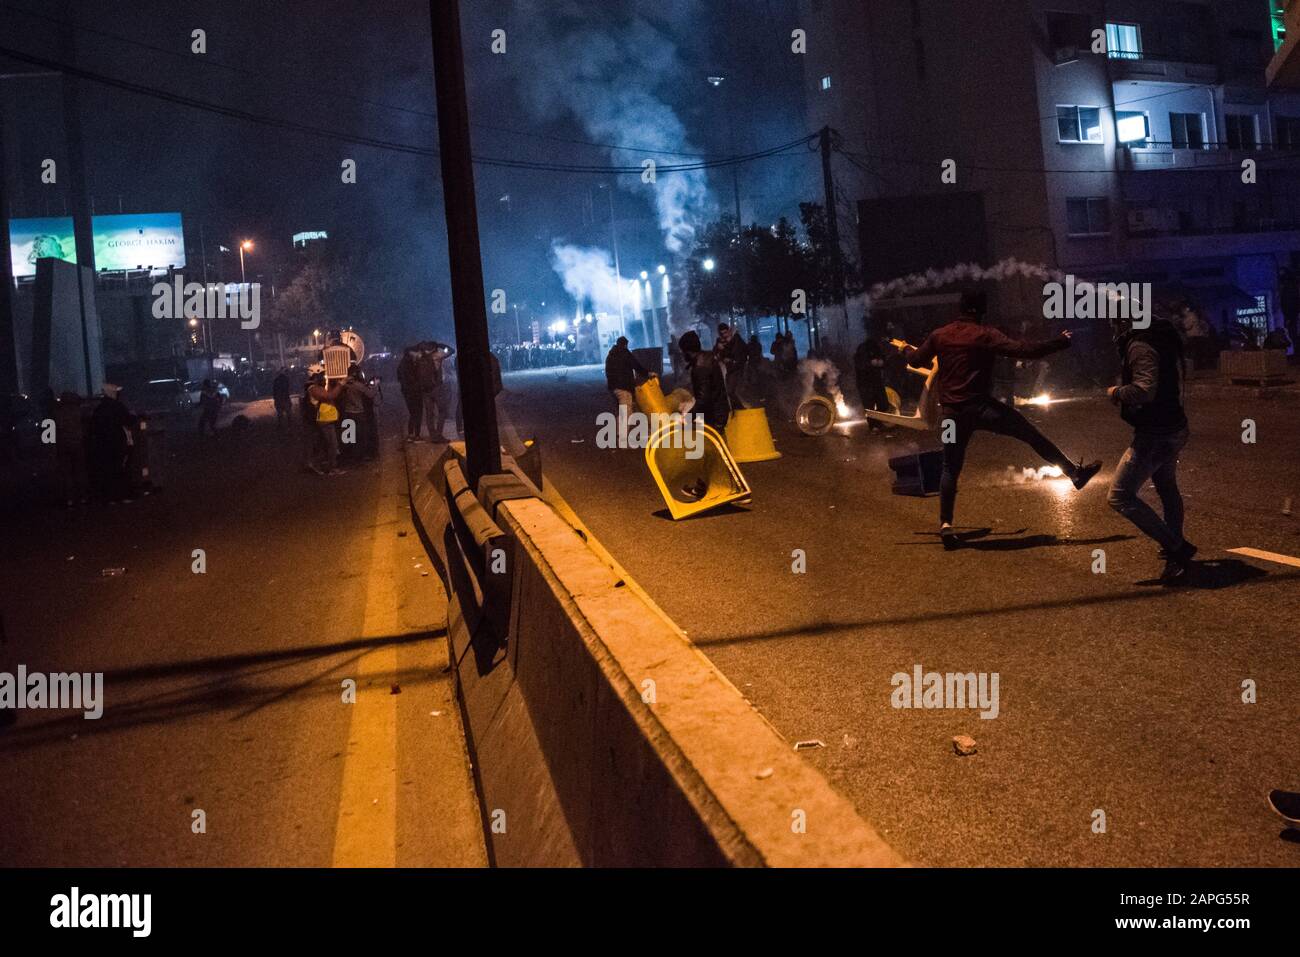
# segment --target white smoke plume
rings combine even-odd
[[[594,142],[627,144],[654,150],[696,152],[676,111],[662,98],[661,91],[680,85],[689,71],[680,64],[676,47],[665,31],[639,14],[620,19],[612,14],[593,24],[592,5],[571,0],[528,0],[515,5],[516,14],[523,17],[527,35],[511,47],[525,101],[538,119],[549,122],[569,115],[577,119]],[[621,174],[618,180],[621,188],[639,193],[650,190],[667,250],[680,254],[692,242],[697,224],[711,207],[705,171],[658,172],[658,167],[693,162],[692,157],[616,149],[607,151],[611,166],[637,167],[648,158],[656,164],[655,183],[643,183],[641,175]]]
[[[798,404],[802,403],[813,396],[817,379],[822,379],[825,387],[836,407],[838,416],[845,418],[851,415],[851,411],[838,384],[839,372],[835,364],[828,360],[805,357],[798,362],[797,370],[800,377],[801,393]]]
[[[890,299],[912,295],[929,290],[937,289],[962,281],[1002,280],[1019,277],[1050,281],[1065,282],[1065,273],[1041,264],[1028,263],[1012,258],[1006,258],[988,267],[982,267],[975,263],[963,263],[942,270],[930,269],[923,273],[914,273],[872,286],[867,297],[867,306],[872,300]]]
[[[622,290],[624,298],[620,303],[620,290],[610,254],[608,250],[558,243],[552,245],[552,266],[562,278],[565,289],[578,303],[589,302],[594,312],[605,312],[616,316],[620,314],[620,305],[630,305],[626,300],[632,294],[630,289]]]

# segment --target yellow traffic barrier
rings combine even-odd
[[[748,502],[752,496],[751,490],[721,435],[708,425],[693,425],[696,433],[693,437],[702,454],[693,459],[688,457],[683,424],[679,421],[667,424],[652,436],[646,447],[646,463],[674,520],[680,520],[731,503]]]
[[[663,393],[658,377],[652,376],[636,388],[634,395],[639,410],[645,414],[666,413],[678,410],[671,406],[668,399]]]
[[[758,408],[738,408],[733,410],[726,426],[726,443],[736,463],[748,463],[768,461],[780,458],[781,454],[775,447],[765,409]]]

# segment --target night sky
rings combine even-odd
[[[634,166],[647,156],[680,163],[662,152],[610,151],[603,143],[719,156],[754,151],[802,136],[801,75],[771,69],[789,40],[793,0],[533,3],[468,1],[463,6],[475,154],[548,163]],[[97,212],[183,211],[191,249],[198,247],[200,222],[209,247],[247,235],[259,241],[259,255],[287,256],[293,232],[322,229],[358,260],[375,313],[355,320],[393,336],[451,334],[445,241],[436,157],[325,139],[83,81],[82,104],[91,189]],[[64,63],[70,55],[60,24],[75,24],[75,63],[96,74],[267,117],[427,150],[437,146],[428,10],[423,0],[219,3],[142,0],[129,3],[6,1],[0,4],[0,45]],[[553,242],[609,246],[609,175],[478,167],[476,173],[488,288],[506,288],[509,299],[571,315],[573,304],[551,264]],[[62,215],[64,187],[39,184],[40,159],[63,150],[57,80],[20,79],[0,83],[7,112],[21,138],[8,148],[14,216]],[[650,192],[635,176],[622,176],[614,196],[624,274],[667,260],[667,234]],[[744,218],[765,221],[796,212],[816,158],[800,156],[762,160],[740,169]],[[732,207],[731,173],[704,174],[681,212],[696,225]],[[358,184],[341,184],[340,163],[347,157],[358,161]],[[190,53],[192,29],[207,33],[207,54]],[[507,30],[507,53],[491,54],[491,33]],[[0,57],[3,74],[39,69]],[[716,90],[706,80],[719,72],[728,82]]]

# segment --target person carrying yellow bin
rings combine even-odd
[[[629,341],[626,337],[620,336],[608,353],[605,360],[605,373],[607,388],[613,395],[620,407],[626,407],[628,415],[634,411],[633,393],[635,392],[638,376],[644,379],[651,377],[649,373],[628,347]]]

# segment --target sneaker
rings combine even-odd
[[[1180,561],[1174,559],[1170,559],[1165,562],[1163,571],[1159,577],[1159,581],[1166,586],[1174,586],[1186,584],[1188,576],[1188,570],[1187,565]]]
[[[1096,474],[1100,471],[1102,464],[1100,460],[1096,460],[1086,465],[1080,464],[1072,481],[1076,490],[1082,490]]]
[[[696,482],[682,487],[681,492],[688,500],[697,501],[703,498],[707,491],[708,487],[707,483],[702,478]]]
[[[940,535],[943,547],[947,552],[959,548],[961,543],[953,526],[949,523],[945,523],[941,526]]]

